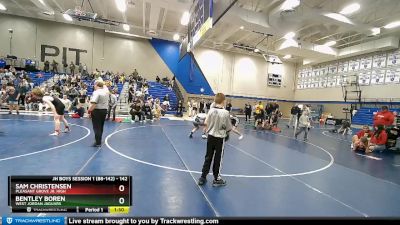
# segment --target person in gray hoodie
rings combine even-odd
[[[296,140],[298,136],[300,133],[305,132],[304,137],[304,141],[307,141],[308,139],[308,128],[310,127],[309,112],[306,110],[305,110],[300,117],[298,123],[298,130],[295,135]]]

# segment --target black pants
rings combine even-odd
[[[96,145],[101,145],[102,139],[103,130],[104,126],[105,118],[106,120],[107,109],[96,109],[92,111],[91,115],[94,133],[95,133],[95,137]]]
[[[132,120],[135,120],[135,116],[138,116],[140,122],[142,119],[142,112],[138,111],[133,111],[133,109],[130,113],[132,117]]]
[[[207,150],[204,163],[203,166],[202,173],[202,177],[205,178],[209,172],[211,164],[212,161],[214,156],[213,169],[213,174],[216,181],[219,178],[220,174],[220,168],[223,156],[224,140],[223,138],[219,138],[209,135],[208,134],[207,146]]]
[[[25,94],[21,94],[19,99],[18,100],[18,104],[21,104],[23,107],[25,104],[25,99],[26,95]]]
[[[112,112],[113,114],[113,120],[115,120],[116,114],[116,107],[118,106],[109,106],[107,116],[107,120],[110,119],[111,115]]]
[[[247,121],[251,119],[251,112],[246,112],[245,117],[246,122]]]

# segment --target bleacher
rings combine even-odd
[[[33,81],[31,82],[34,83],[34,86],[40,86],[40,85],[54,76],[54,74],[49,72],[48,73],[42,72],[29,72],[28,74],[29,78]],[[40,74],[44,75],[41,78],[37,77],[39,73]]]
[[[87,86],[87,95],[90,96],[91,96],[94,91],[94,85],[93,81],[84,81],[84,82]],[[122,83],[118,83],[117,85],[118,89],[118,94],[120,94],[123,88],[123,84]],[[111,86],[111,89],[114,89],[115,86]]]
[[[160,83],[154,82],[148,82],[149,86],[149,95],[151,95],[154,99],[159,98],[162,104],[163,99],[166,94],[168,94],[170,99],[170,106],[172,110],[171,113],[176,111],[178,103],[178,99],[175,92],[172,90],[170,90],[166,87]]]
[[[371,108],[363,107],[359,109],[358,109],[357,113],[353,116],[352,120],[352,124],[355,125],[368,125],[372,126],[373,124],[373,113],[382,110],[379,108]],[[395,112],[399,115],[400,111],[400,109],[396,108],[397,109],[389,109],[390,111]]]

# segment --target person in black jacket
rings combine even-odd
[[[199,105],[199,113],[205,113],[205,104],[203,99],[201,99]]]
[[[247,103],[246,105],[245,103],[245,118],[246,122],[251,119],[252,107],[250,104],[251,103]]]
[[[232,106],[231,102],[228,102],[225,107],[225,109],[229,112],[231,112],[232,108]]]
[[[298,106],[299,105],[293,105],[293,107],[291,109],[291,116],[288,124],[287,125],[287,126],[289,129],[292,124],[293,129],[294,128],[299,115],[301,110],[300,109]]]
[[[142,111],[141,102],[139,101],[134,102],[131,106],[130,114],[132,117],[131,123],[135,122],[135,116],[138,116],[140,122],[143,122],[142,119],[143,112]]]
[[[148,102],[147,102],[143,105],[142,109],[144,116],[144,120],[147,119],[153,121],[153,117],[151,104]]]
[[[181,100],[179,100],[177,108],[177,116],[182,117],[183,115],[184,106],[183,105],[183,101]]]

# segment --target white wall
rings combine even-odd
[[[295,95],[295,100],[300,101],[308,100],[315,101],[345,101],[343,96],[341,87],[336,87],[334,88],[312,89],[296,90]],[[362,93],[362,98],[366,98],[373,99],[378,98],[382,99],[389,98],[400,98],[400,84],[392,84],[390,85],[385,85],[363,86],[361,87]]]
[[[60,55],[54,58],[61,64],[63,47],[83,49],[88,53],[81,53],[81,61],[87,64],[89,69],[110,70],[116,72],[125,72],[130,73],[135,68],[148,79],[154,80],[157,75],[173,77],[172,73],[159,56],[147,39],[128,39],[108,34],[102,30],[98,30],[85,27],[28,18],[0,14],[0,57],[9,54],[9,35],[7,30],[11,27],[14,31],[12,42],[12,54],[20,58],[28,58],[40,60],[41,44],[57,46],[60,50]],[[68,63],[75,60],[75,52],[68,52],[67,57]],[[46,57],[46,60],[52,61],[53,57]]]
[[[295,65],[291,64],[275,65],[267,64],[265,60],[261,57],[258,57],[203,48],[197,48],[194,52],[195,57],[200,67],[201,68],[214,92],[222,92],[229,95],[240,96],[269,98],[289,100],[294,99],[294,87]],[[282,74],[283,76],[283,83],[281,88],[267,86],[267,80],[268,72]]]

